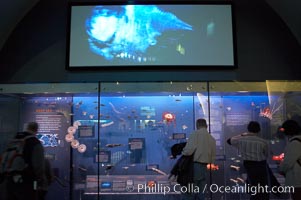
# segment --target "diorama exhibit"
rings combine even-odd
[[[51,199],[120,199],[124,198],[135,199],[139,194],[139,199],[149,199],[149,194],[161,199],[180,199],[180,189],[178,183],[168,179],[171,170],[178,158],[171,158],[171,147],[175,144],[186,141],[190,134],[195,128],[195,121],[199,118],[205,118],[209,125],[208,130],[216,140],[217,148],[216,162],[207,166],[208,172],[208,180],[212,184],[236,187],[244,185],[246,180],[246,175],[239,152],[225,142],[228,138],[245,132],[249,121],[258,121],[261,126],[260,136],[269,141],[270,147],[269,166],[280,183],[284,185],[284,177],[278,172],[279,158],[287,144],[287,140],[279,128],[286,119],[294,119],[300,122],[301,81],[267,81],[265,82],[135,82],[63,83],[17,84],[0,84],[0,126],[1,152],[7,142],[17,131],[21,131],[26,122],[35,121],[40,125],[38,136],[45,149],[45,155],[50,161],[57,180],[49,188]],[[212,199],[243,199],[249,196],[245,191],[234,193],[209,192],[205,194]],[[164,188],[176,188],[167,192]],[[288,195],[282,195],[282,199],[288,199]]]

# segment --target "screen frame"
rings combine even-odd
[[[237,68],[237,52],[236,29],[234,5],[233,2],[223,1],[204,1],[200,2],[190,1],[176,1],[172,2],[168,1],[159,1],[153,0],[145,2],[141,1],[136,1],[131,5],[195,5],[228,5],[231,7],[232,37],[233,59],[233,65],[177,65],[148,65],[121,65],[117,66],[113,65],[93,66],[70,66],[70,51],[71,21],[72,7],[79,6],[86,6],[109,5],[115,6],[122,5],[130,5],[132,2],[122,1],[106,1],[99,2],[68,2],[67,26],[66,45],[66,60],[65,69],[69,71],[164,71],[179,70],[184,71],[189,70],[193,71],[206,70],[232,70]]]
[[[102,150],[94,154],[94,163],[111,163],[111,151],[106,150]],[[107,156],[108,156],[108,160],[106,161],[101,161],[99,160],[99,156],[103,154]]]
[[[81,138],[94,138],[95,136],[95,126],[93,125],[82,125],[78,126],[78,137]],[[83,135],[81,132],[83,128],[84,129],[85,128],[89,128],[90,131],[91,129],[91,135],[85,136],[87,135]]]

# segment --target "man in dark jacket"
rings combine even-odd
[[[177,161],[175,165],[173,167],[170,173],[169,180],[173,180],[176,176],[176,180],[181,186],[185,186],[187,187],[188,185],[193,183],[193,155],[187,156],[182,155]],[[176,159],[177,156],[181,154],[186,144],[186,142],[184,142],[182,143],[174,144],[171,148],[172,159]]]
[[[35,137],[28,137],[31,135],[35,136],[38,131],[38,124],[35,122],[29,122],[26,127],[26,130],[23,132],[18,132],[14,139],[21,139],[27,137],[29,139],[26,139],[23,151],[24,159],[28,166],[22,173],[22,177],[18,179],[15,174],[8,175],[6,179],[7,196],[7,200],[38,200],[38,191],[39,187],[43,184],[44,176],[44,150],[42,145],[40,141]]]

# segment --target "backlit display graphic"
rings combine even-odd
[[[41,142],[44,147],[55,147],[59,145],[58,140],[58,134],[37,134],[37,137]]]

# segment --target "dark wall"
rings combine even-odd
[[[24,82],[54,82],[105,81],[213,81],[240,80],[238,81],[272,80],[301,80],[301,47],[288,28],[276,13],[263,0],[233,0],[234,6],[235,26],[237,54],[237,69],[223,70],[214,70],[204,69],[196,70],[144,71],[68,71],[65,69],[67,25],[68,14],[67,9],[68,4],[67,0],[56,1],[48,0],[41,0],[23,20],[19,24],[13,32],[5,44],[0,53],[0,77],[1,83]]]

